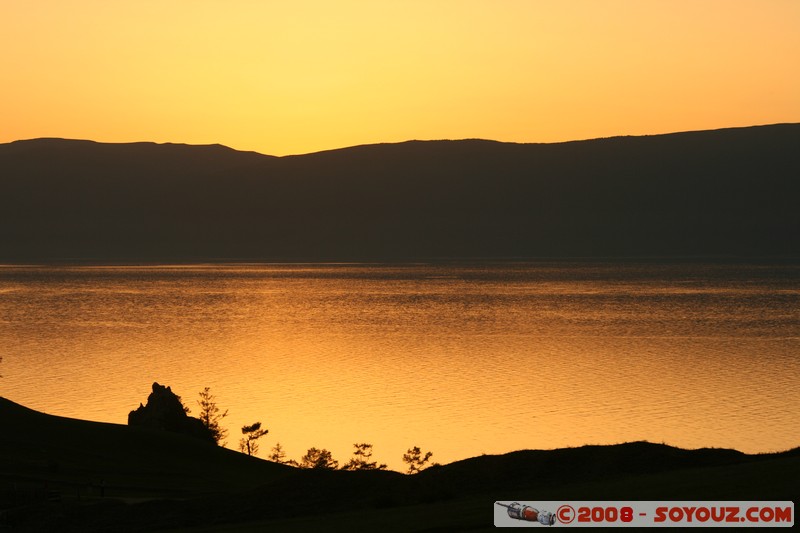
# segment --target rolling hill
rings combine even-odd
[[[547,450],[524,450],[496,456],[482,456],[430,468],[411,476],[389,471],[359,471],[303,470],[250,457],[189,437],[164,431],[58,417],[34,411],[0,397],[0,528],[11,527],[15,531],[143,531],[206,528],[210,531],[317,530],[474,530],[491,528],[493,503],[497,500],[767,500],[796,501],[800,471],[800,449],[774,454],[748,455],[733,450],[717,449],[688,450],[644,442]]]
[[[639,137],[623,137],[552,144],[513,144],[479,140],[423,141],[361,146],[298,156],[274,157],[222,147],[143,143],[111,144],[59,139],[37,139],[0,145],[0,261],[136,261],[271,260],[337,261],[502,258],[669,256],[797,257],[800,253],[800,211],[795,206],[800,190],[800,124],[775,125]]]

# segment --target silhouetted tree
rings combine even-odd
[[[242,432],[244,436],[240,441],[240,450],[249,455],[253,455],[257,454],[259,448],[257,440],[268,433],[268,429],[261,429],[261,422],[257,422],[249,426],[242,426]]]
[[[281,464],[286,464],[294,466],[298,466],[298,463],[294,460],[291,459],[289,460],[286,459],[286,454],[283,448],[280,443],[276,443],[274,447],[272,448],[270,456],[269,455],[268,460]]]
[[[272,449],[269,457],[267,458],[271,461],[282,464],[286,462],[286,454],[282,447],[278,441]]]
[[[407,474],[415,474],[426,468],[426,464],[432,456],[432,452],[428,452],[423,456],[420,448],[415,446],[414,448],[408,449],[406,454],[403,455],[403,460],[408,466]]]
[[[359,444],[357,443],[353,445],[355,449],[353,452],[354,457],[349,460],[342,468],[344,470],[382,470],[387,468],[387,464],[382,464],[378,465],[377,462],[371,462],[373,444],[363,443]]]
[[[220,420],[228,415],[228,409],[220,414],[220,410],[216,402],[215,396],[210,393],[210,388],[206,387],[199,393],[200,399],[198,403],[201,409],[199,416],[204,425],[209,431],[218,445],[224,446],[224,439],[227,437],[228,431],[220,426]]]
[[[334,469],[338,468],[339,463],[331,457],[331,452],[325,449],[319,449],[312,447],[307,451],[306,455],[302,457],[299,465],[301,468],[314,469]]]
[[[280,443],[278,441],[272,449],[269,457],[267,458],[271,461],[282,464],[286,462],[286,455]]]

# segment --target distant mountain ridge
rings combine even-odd
[[[482,140],[428,141],[367,145],[296,156],[275,157],[214,145],[200,146],[146,143],[113,144],[57,139],[39,139],[0,144],[0,262],[80,260],[89,261],[302,260],[335,261],[503,258],[675,256],[800,257],[800,211],[795,205],[800,193],[800,123],[637,137],[620,137],[552,144],[516,144]]]

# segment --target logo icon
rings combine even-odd
[[[541,511],[533,507],[514,502],[510,504],[505,504],[497,501],[496,504],[506,508],[509,516],[514,519],[535,522],[539,522],[540,524],[552,526],[556,522],[556,517],[554,513],[547,511]]]

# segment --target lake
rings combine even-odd
[[[342,464],[350,457],[353,442],[373,443],[375,459],[402,470],[402,454],[417,445],[442,464],[485,453],[646,440],[690,448],[723,446],[751,453],[783,450],[800,445],[800,265],[615,263],[544,263],[384,264],[247,264],[135,266],[0,266],[0,396],[49,414],[125,424],[128,412],[144,402],[154,381],[170,386],[197,414],[197,393],[208,385],[221,407],[231,412],[222,424],[229,429],[228,447],[237,448],[241,426],[260,420],[270,431],[261,441],[262,458],[279,441],[290,458],[299,459],[309,447],[328,448]]]

